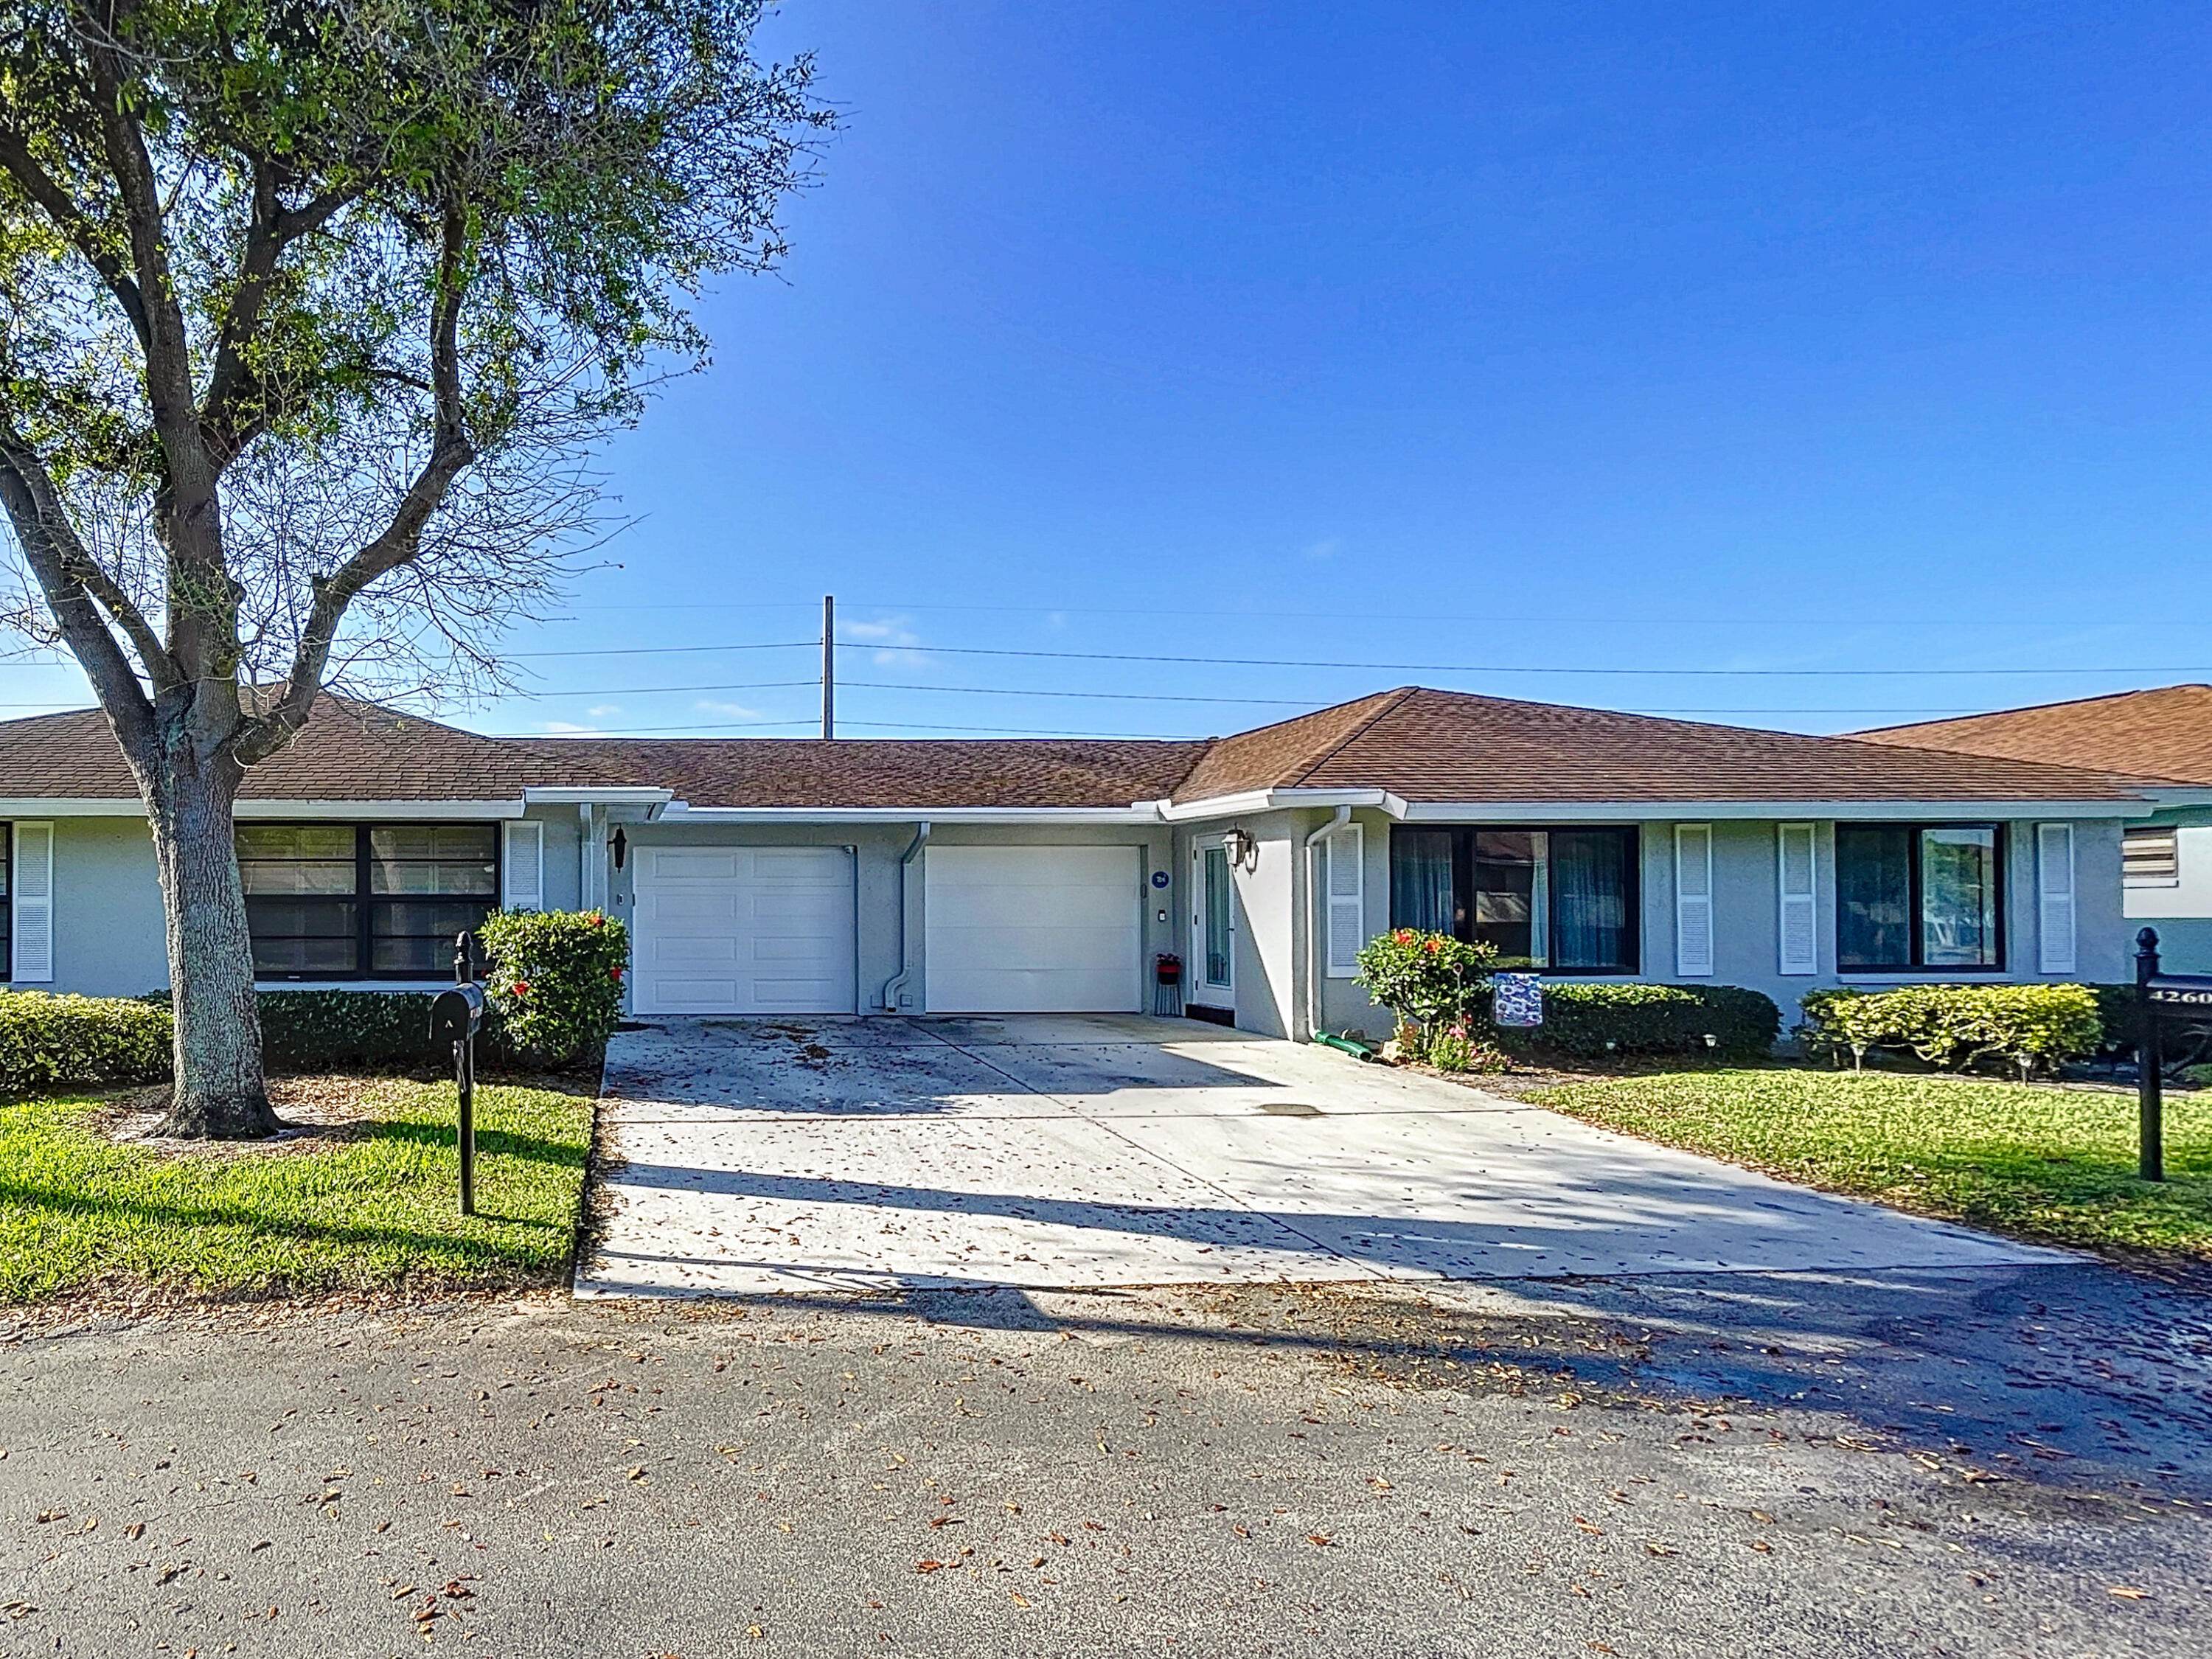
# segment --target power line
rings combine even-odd
[[[1277,620],[1472,623],[1506,624],[1836,628],[1840,627],[1925,628],[2078,628],[2083,624],[2078,617],[2042,619],[2022,617],[1917,618],[1887,617],[1813,617],[1751,616],[1726,617],[1597,616],[1571,614],[1316,612],[1243,608],[1206,609],[1176,606],[1174,615],[1209,617],[1253,617]],[[1161,617],[1158,607],[974,605],[845,600],[847,606],[870,611],[1036,615]],[[585,611],[732,611],[811,610],[817,601],[688,602],[583,604],[567,608]]]
[[[1140,742],[1199,742],[1206,739],[1183,735],[1146,735],[1121,732],[1079,732],[880,721],[841,721],[841,726],[883,730],[968,732],[987,735],[1042,737]],[[792,720],[729,722],[702,725],[618,728],[615,730],[558,732],[517,732],[483,734],[506,739],[559,742],[591,738],[617,738],[675,732],[817,726],[817,720],[803,719]]]
[[[1143,653],[1060,652],[997,647],[963,647],[932,645],[902,647],[921,653],[1214,666],[1261,666],[1473,674],[1578,675],[1626,677],[1711,677],[1792,678],[1958,677],[1984,675],[2184,675],[2212,673],[2212,668],[2076,667],[1863,669],[1807,668],[1643,668],[1245,659]],[[883,649],[878,644],[839,641],[838,650]]]

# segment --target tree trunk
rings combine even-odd
[[[157,1133],[188,1138],[249,1139],[272,1136],[282,1125],[269,1103],[264,1085],[250,938],[234,840],[234,805],[242,771],[226,757],[204,763],[181,742],[162,758],[146,793],[165,905],[167,956],[174,1010],[174,1087],[172,1108]]]

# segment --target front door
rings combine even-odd
[[[1232,872],[1224,842],[1218,838],[1194,843],[1191,890],[1191,980],[1188,1000],[1198,1005],[1233,1010],[1235,933]]]

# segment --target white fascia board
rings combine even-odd
[[[1223,795],[1181,803],[1162,802],[1155,804],[1159,817],[1168,822],[1177,823],[1243,816],[1255,812],[1294,808],[1351,806],[1392,810],[1393,797],[1377,788],[1280,788]]]
[[[2123,819],[2142,817],[2147,804],[2140,800],[1837,800],[1589,802],[1430,803],[1407,804],[1400,816],[1413,823],[1615,823],[1644,821],[1772,820],[1894,821],[2041,818]]]
[[[146,814],[143,801],[136,797],[114,798],[0,798],[0,818],[119,817],[142,817]]]
[[[243,819],[448,820],[500,820],[522,817],[525,809],[524,801],[390,800],[300,800],[255,799],[238,801],[234,816]]]
[[[233,816],[241,819],[320,819],[373,820],[384,819],[493,820],[521,817],[525,808],[522,801],[386,800],[290,800],[253,799],[237,801]],[[0,819],[64,817],[145,817],[145,805],[137,798],[0,798]]]
[[[672,801],[652,821],[661,823],[872,824],[877,823],[907,825],[923,821],[943,823],[1147,824],[1158,822],[1157,812],[1148,805],[1134,805],[1124,808],[961,808],[712,807]]]
[[[665,787],[626,786],[526,787],[523,792],[524,805],[629,805],[652,807],[671,802],[673,792]]]

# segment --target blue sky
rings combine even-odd
[[[480,729],[805,732],[816,692],[806,649],[688,650],[808,639],[831,591],[848,623],[841,728],[857,736],[963,729],[1185,736],[1225,731],[1405,681],[1820,732],[2212,675],[2212,97],[2204,88],[2212,13],[2186,5],[1304,5],[801,0],[771,21],[763,49],[817,52],[820,88],[848,118],[789,219],[795,252],[781,278],[726,284],[703,305],[715,364],[675,387],[605,458],[629,528],[562,621],[512,641],[516,652],[621,649],[641,654],[526,658],[538,696],[448,713]],[[978,650],[1424,665],[1334,668],[971,654]],[[13,667],[14,696],[72,698],[63,671]]]

